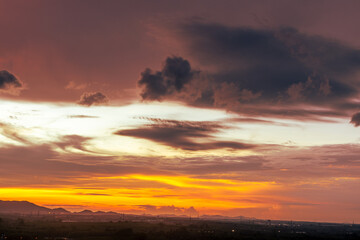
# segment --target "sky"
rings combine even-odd
[[[190,1],[34,0],[0,0],[0,200],[25,200],[47,207],[63,207],[71,211],[86,209],[142,214],[212,215],[241,216],[271,219],[339,222],[360,222],[360,70],[360,30],[357,26],[360,1],[283,1],[279,0],[235,1],[194,0]]]

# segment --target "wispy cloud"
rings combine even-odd
[[[226,148],[233,149],[250,149],[255,147],[255,145],[234,141],[228,141],[216,140],[213,135],[225,127],[216,122],[207,122],[185,121],[151,119],[154,123],[146,126],[133,129],[128,129],[116,131],[115,134],[118,135],[127,136],[145,139],[160,143],[171,147],[186,150],[190,150],[194,151],[199,150],[205,150]]]

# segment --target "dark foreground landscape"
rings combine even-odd
[[[78,215],[72,217],[66,216],[24,215],[22,216],[14,214],[2,214],[0,221],[0,239],[5,239],[9,240],[18,239],[26,240],[31,239],[54,239],[58,240],[79,239],[97,239],[101,240],[112,239],[146,240],[177,240],[212,239],[216,240],[239,239],[325,239],[329,240],[334,239],[360,239],[360,225],[348,224],[315,223],[307,222],[266,221],[262,220],[212,220],[169,217],[133,216],[122,216],[115,215],[109,218],[94,214]]]
[[[157,216],[145,214],[141,215],[127,214],[122,213],[85,210],[78,212],[71,212],[61,208],[51,209],[25,201],[0,201],[0,240],[28,240],[32,239],[63,240],[83,240],[87,239],[110,240],[122,239],[137,240],[212,240],[259,239],[263,240],[272,239],[322,239],[330,240],[345,239],[349,240],[360,239],[360,224],[348,224],[324,223],[291,221],[265,220],[243,217],[228,217],[216,215],[204,215],[193,217],[184,215],[180,216],[170,214]]]

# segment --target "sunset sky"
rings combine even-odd
[[[87,209],[131,213],[205,215],[243,216],[270,219],[346,222],[360,222],[360,127],[360,60],[359,1],[280,1],[198,0],[184,1],[154,0],[119,0],[0,0],[0,200],[25,200],[47,207],[63,207],[71,211]]]

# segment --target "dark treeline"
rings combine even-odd
[[[95,239],[102,240],[115,240],[117,239],[138,240],[234,240],[238,239],[245,240],[262,239],[260,240],[283,239],[295,240],[318,239],[327,240],[348,239],[346,240],[360,239],[360,226],[347,224],[319,224],[315,223],[299,224],[293,224],[289,225],[285,224],[256,224],[249,222],[227,222],[203,220],[194,220],[190,221],[189,219],[177,220],[165,219],[161,222],[133,222],[129,221],[109,222],[63,222],[59,219],[18,217],[0,217],[0,239],[12,240],[17,239],[28,240],[32,239],[75,240]]]

